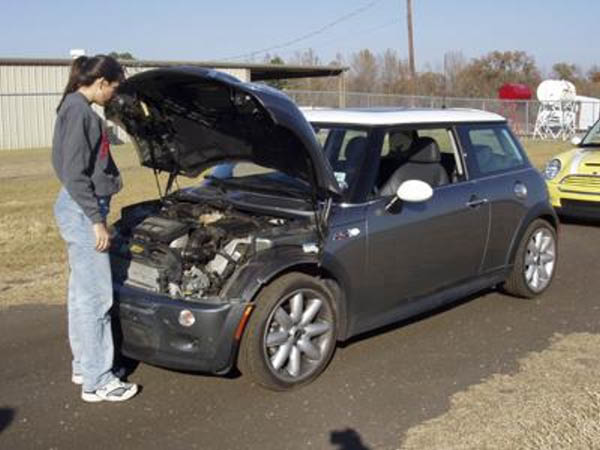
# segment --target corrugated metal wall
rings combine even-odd
[[[51,145],[55,116],[55,110],[61,98],[63,89],[67,81],[70,67],[66,65],[0,65],[0,149],[14,149],[47,147]],[[243,80],[250,80],[249,69],[217,69]],[[152,67],[127,67],[128,76],[154,68]],[[120,129],[116,135],[123,141],[127,140],[125,133]],[[101,114],[101,108],[95,108],[97,112]]]

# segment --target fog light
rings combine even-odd
[[[179,324],[185,327],[189,327],[192,326],[195,322],[195,317],[193,313],[189,310],[185,309],[180,312],[179,317]]]

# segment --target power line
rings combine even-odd
[[[297,52],[310,49],[314,47],[315,51],[317,51],[322,48],[343,40],[345,40],[349,37],[358,37],[374,31],[378,31],[398,24],[402,22],[402,19],[397,18],[379,25],[365,29],[360,30],[350,33],[331,39],[322,42],[313,46],[309,47],[295,48],[285,50],[279,54],[284,54],[293,52]]]
[[[374,0],[367,4],[352,11],[325,25],[318,29],[293,39],[280,44],[247,53],[234,56],[222,59],[224,61],[253,57],[259,54],[291,46],[299,42],[310,38],[316,35],[321,34],[331,28],[362,13],[371,8],[382,0]]]

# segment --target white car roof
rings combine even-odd
[[[414,124],[449,123],[480,122],[505,122],[505,118],[497,114],[474,109],[452,108],[442,109],[388,108],[367,108],[345,109],[302,107],[301,110],[310,123],[336,123],[352,125],[391,125]]]

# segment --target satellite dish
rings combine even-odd
[[[569,101],[575,101],[576,91],[575,86],[571,82],[564,80],[545,80],[537,87],[537,97],[540,102]]]

